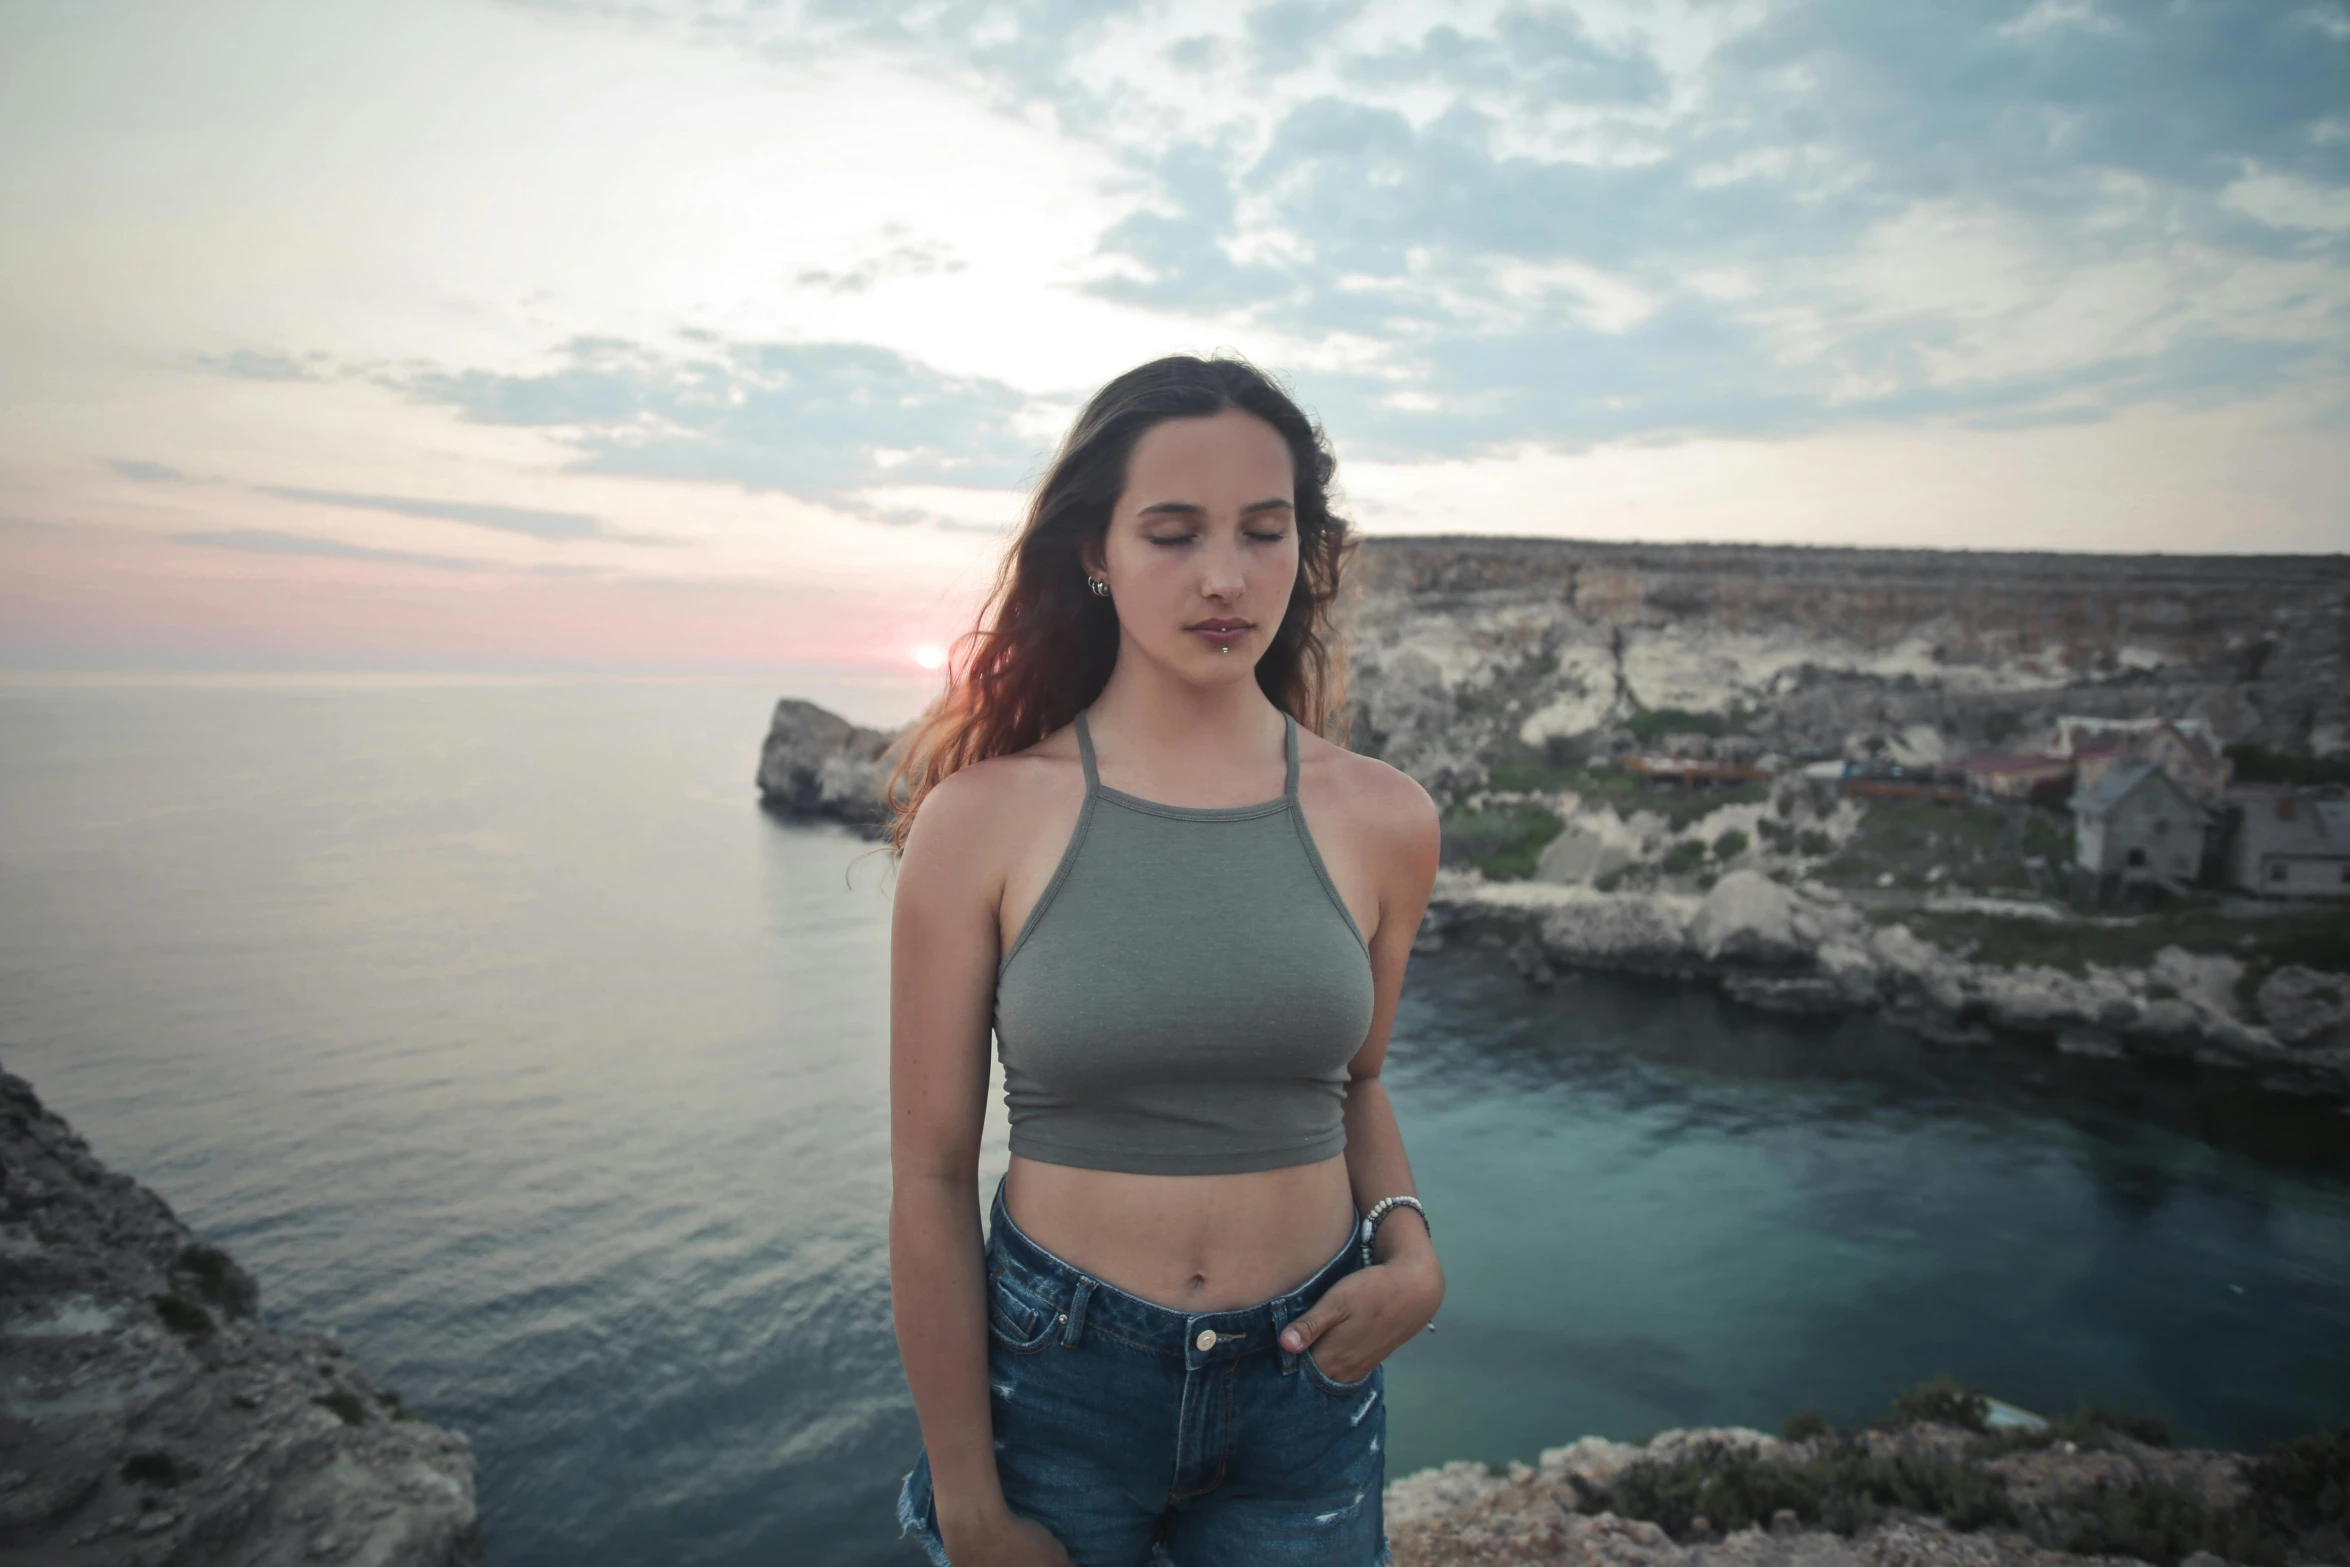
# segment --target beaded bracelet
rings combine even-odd
[[[1360,1257],[1363,1266],[1371,1266],[1373,1261],[1373,1247],[1378,1226],[1394,1209],[1408,1207],[1420,1214],[1424,1226],[1428,1223],[1426,1210],[1415,1196],[1399,1194],[1380,1199],[1365,1215],[1362,1221]]]

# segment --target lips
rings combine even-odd
[[[1252,628],[1250,622],[1234,620],[1220,619],[1198,623],[1187,628],[1188,632],[1222,653],[1229,654],[1236,643],[1246,637]]]

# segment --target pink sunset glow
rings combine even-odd
[[[1347,512],[1365,532],[2117,551],[2329,553],[2350,546],[2350,251],[2338,62],[2350,25],[2321,5],[2192,35],[2196,17],[2035,3],[1999,26],[1924,6],[1896,28],[1795,27],[1796,3],[1562,7],[1549,33],[1468,7],[1439,24],[1408,0],[1337,9],[1285,46],[1241,12],[1106,11],[1047,37],[861,27],[825,9],[348,4],[296,13],[265,0],[194,8],[18,7],[0,53],[0,414],[0,668],[421,668],[871,670],[928,680],[971,618],[1026,495],[1089,389],[1149,356],[1236,349],[1285,374],[1332,435]],[[2095,136],[1951,139],[1974,124],[2096,126]],[[1554,94],[1549,47],[1581,86]],[[2108,70],[2112,49],[2163,69]]]

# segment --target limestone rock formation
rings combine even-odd
[[[1751,1005],[1787,1013],[1879,1008],[1890,1021],[1939,1044],[1987,1044],[2000,1034],[2036,1039],[2065,1054],[2183,1060],[2252,1071],[2258,1085],[2277,1092],[2350,1102],[2350,979],[2289,966],[2272,974],[2255,997],[2259,1022],[2241,1016],[2239,960],[2165,947],[2146,968],[2090,966],[2078,973],[2047,965],[1977,963],[1924,939],[1899,921],[1876,926],[1852,904],[1788,887],[1750,870],[1729,871],[1704,895],[1646,891],[1608,893],[1535,881],[1490,883],[1472,871],[1439,871],[1420,950],[1441,950],[1445,932],[1470,921],[1495,927],[1521,973],[1547,984],[1559,968],[1613,970],[1704,981]]]
[[[1674,894],[1586,894],[1559,900],[1541,920],[1542,944],[1553,961],[1565,965],[1663,973],[1680,972],[1691,959],[1687,935],[1695,905],[1694,899]]]
[[[1442,801],[1482,783],[1497,759],[1555,740],[1605,750],[1637,714],[1672,709],[1720,718],[1753,750],[1847,755],[1873,741],[1887,759],[1925,763],[2026,739],[2059,714],[2197,717],[2221,737],[2325,756],[2350,750],[2350,560],[2343,557],[2145,557],[1752,546],[1610,544],[1575,540],[1441,537],[1368,539],[1351,574],[1345,621],[1353,651],[1354,743],[1407,770]]]
[[[1539,854],[1533,876],[1535,880],[1563,885],[1589,885],[1633,863],[1641,854],[1640,841],[1612,811],[1577,814]]]
[[[883,755],[901,732],[865,728],[808,701],[786,697],[777,704],[762,749],[756,780],[764,805],[783,814],[826,817],[853,826],[868,835],[878,837],[889,815],[881,791],[886,776]]]
[[[1779,965],[1801,961],[1813,945],[1798,934],[1796,918],[1803,901],[1790,890],[1752,870],[1733,870],[1721,878],[1705,897],[1689,927],[1688,940],[1694,951],[1708,961]]]
[[[2261,1017],[2278,1040],[2288,1046],[2318,1048],[2350,1042],[2350,982],[2340,975],[2320,973],[2299,965],[2278,968],[2262,984],[2255,998]]]
[[[43,1107],[26,1081],[0,1070],[0,1558],[68,1567],[283,1567],[329,1561],[379,1567],[474,1567],[482,1558],[468,1441],[415,1415],[354,1367],[331,1335],[278,1330],[259,1321],[256,1285],[231,1258],[201,1242],[154,1192],[104,1167],[64,1121]]]

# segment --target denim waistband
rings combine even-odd
[[[990,1212],[991,1270],[999,1264],[1018,1269],[1023,1287],[1049,1300],[1062,1325],[1061,1342],[1074,1347],[1090,1332],[1099,1332],[1134,1346],[1184,1360],[1187,1369],[1196,1369],[1277,1347],[1280,1330],[1307,1312],[1331,1285],[1361,1265],[1357,1231],[1351,1231],[1344,1244],[1305,1281],[1289,1291],[1249,1306],[1220,1311],[1189,1313],[1144,1300],[1085,1273],[1025,1235],[1009,1215],[1000,1179]],[[1281,1349],[1283,1371],[1292,1369],[1296,1355]]]

